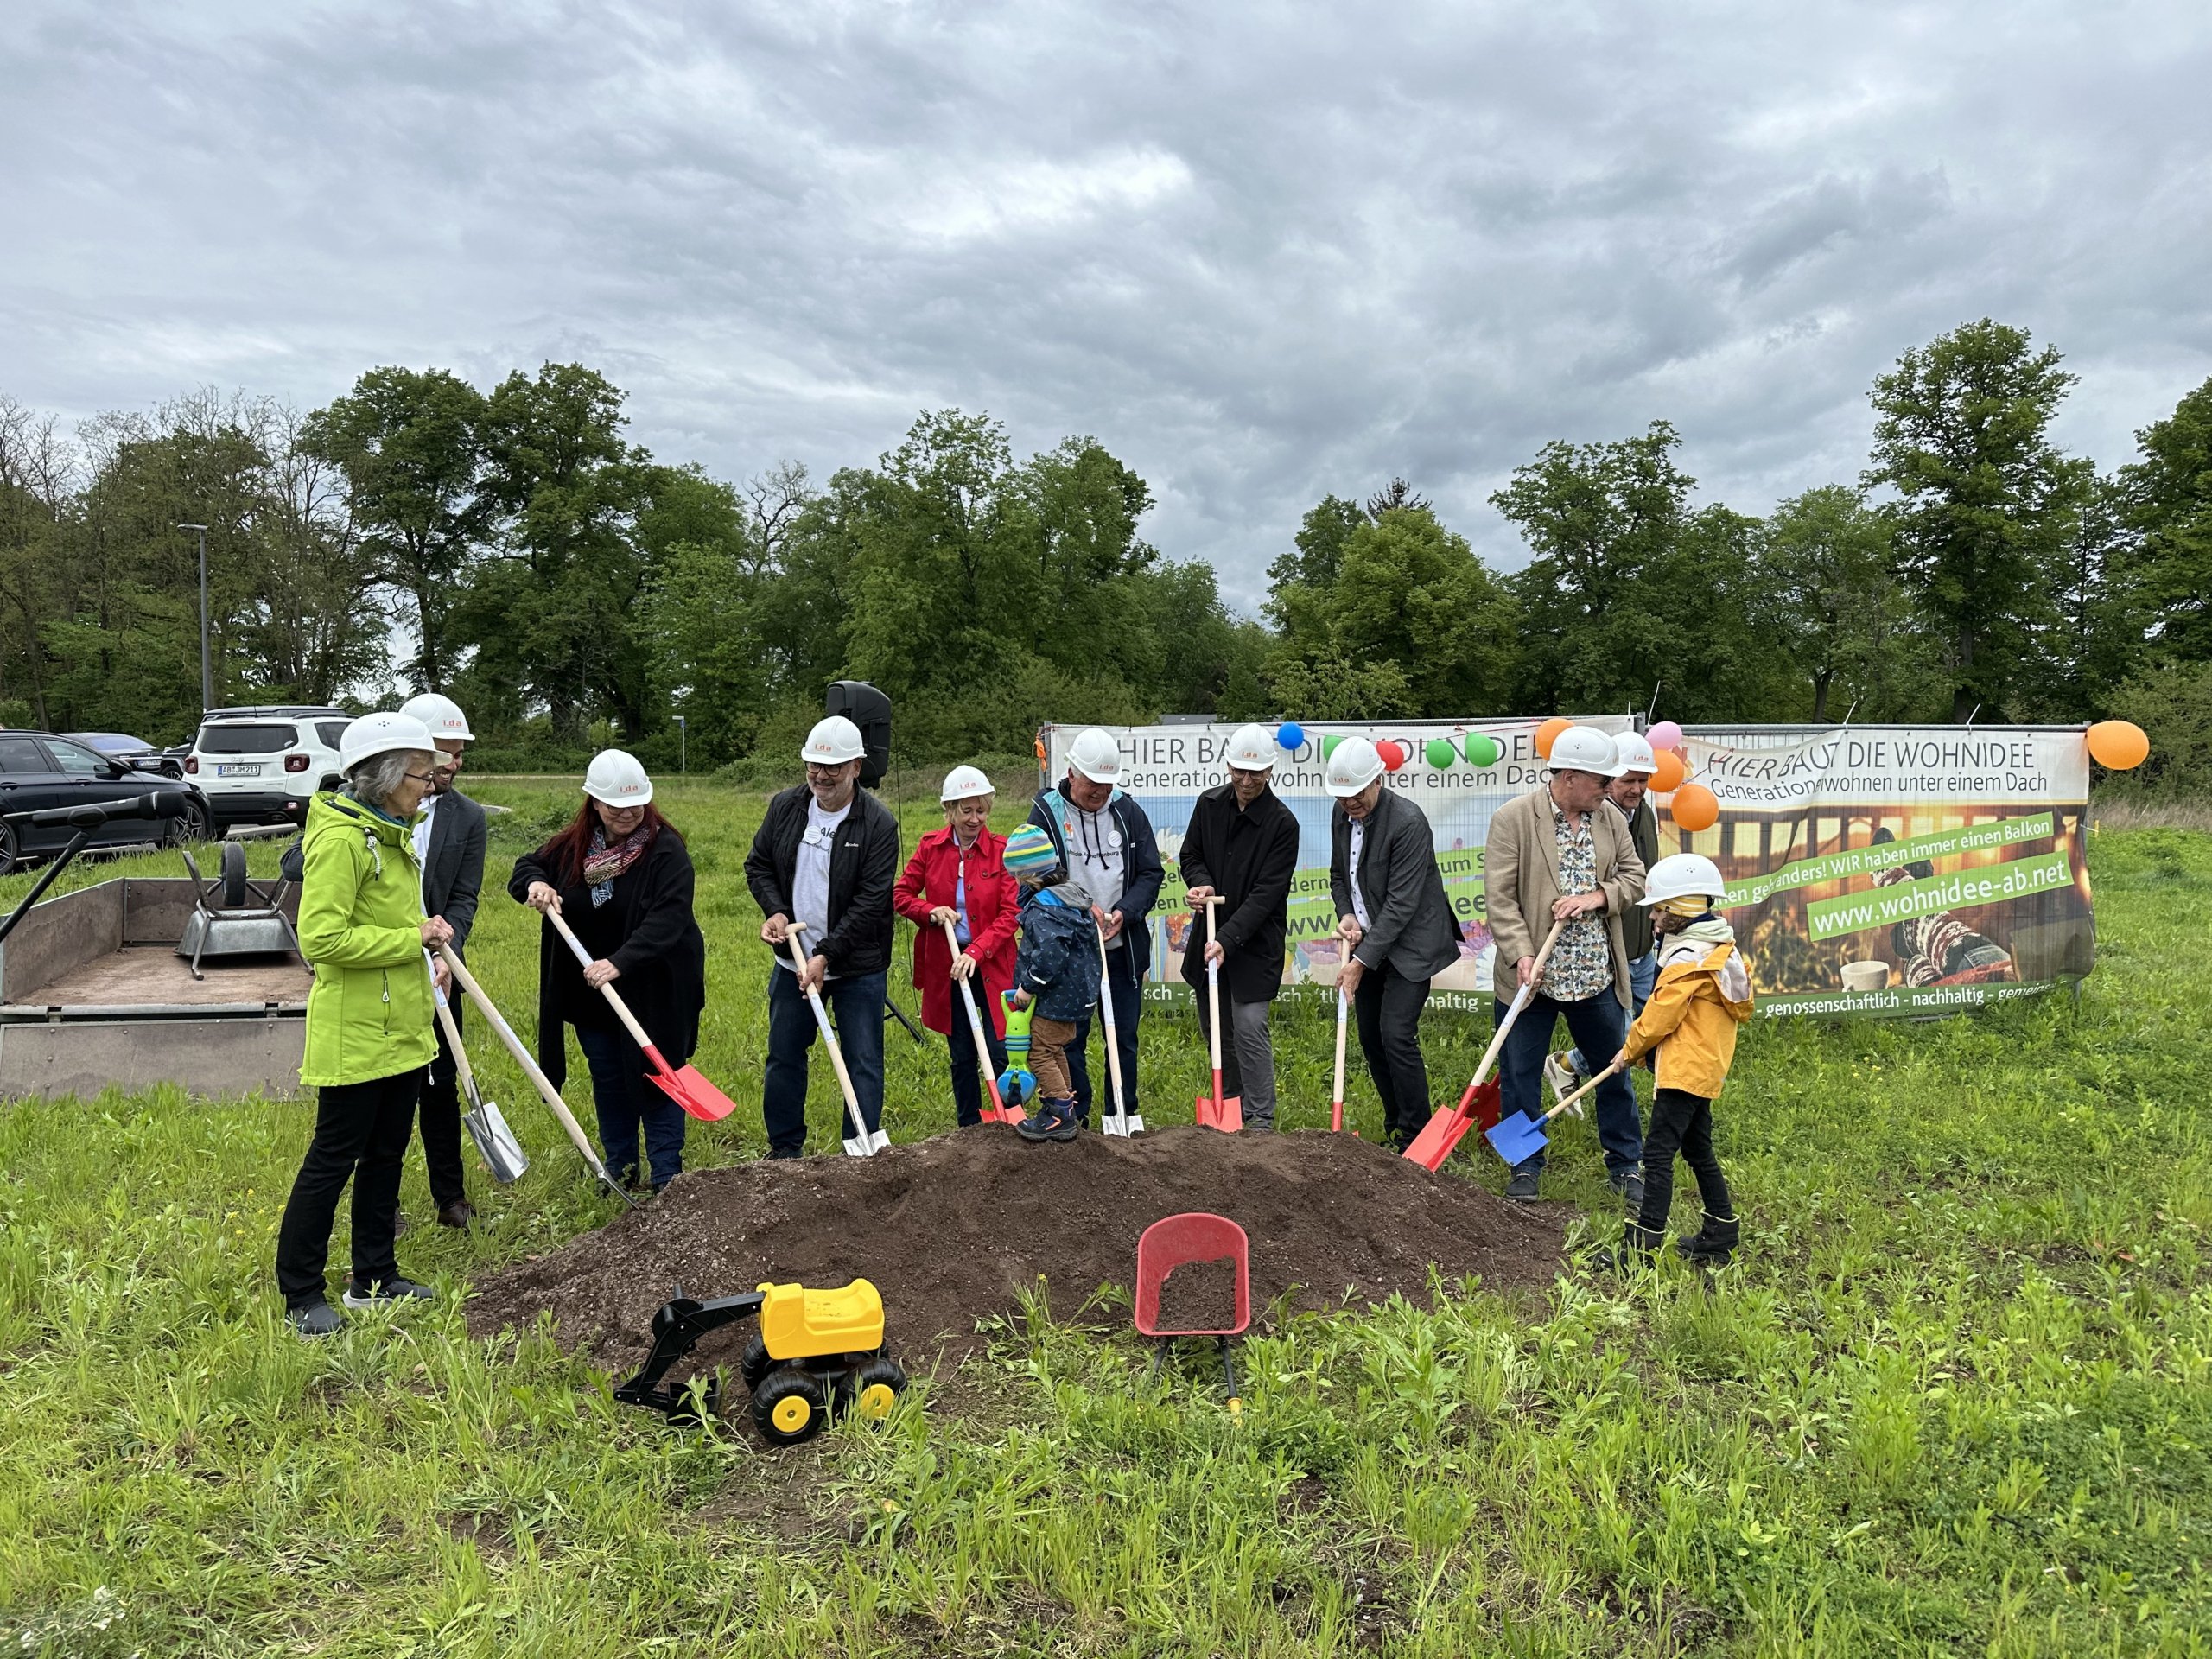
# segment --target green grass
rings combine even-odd
[[[449,1293],[436,1306],[310,1348],[284,1333],[270,1281],[274,1223],[309,1128],[304,1103],[192,1103],[173,1091],[0,1107],[0,1640],[34,1654],[931,1654],[2212,1653],[2211,1090],[2212,837],[2153,828],[2094,838],[2102,958],[2084,991],[1933,1027],[1751,1027],[1718,1125],[1746,1224],[1746,1258],[1711,1284],[1673,1263],[1626,1282],[1587,1267],[1518,1310],[1471,1286],[1338,1318],[1303,1317],[1243,1348],[1247,1410],[1232,1423],[1196,1358],[1168,1395],[1139,1390],[1144,1351],[1024,1309],[953,1384],[958,1412],[906,1407],[884,1433],[844,1428],[796,1452],[763,1453],[734,1433],[673,1433],[611,1402],[604,1380],[540,1339],[472,1344],[458,1300],[471,1276],[568,1238],[605,1213],[504,1056],[483,1066],[537,1163],[515,1190],[484,1189],[480,1237],[418,1225],[402,1239],[402,1263]],[[695,1165],[755,1156],[764,962],[739,868],[760,800],[699,788],[667,791],[700,861],[711,1002],[700,1065],[741,1101],[737,1116],[691,1135]],[[950,1124],[941,1052],[892,1031],[887,1127],[902,1141]],[[471,954],[489,989],[526,1021],[535,969],[531,918],[494,893]],[[1281,1022],[1287,1123],[1325,1123],[1329,1023],[1304,1007]],[[1201,1066],[1192,1021],[1155,1015],[1147,1024],[1147,1116],[1181,1117]],[[575,798],[552,785],[493,781],[495,873]],[[1586,1126],[1570,1124],[1560,1188],[1609,1230]],[[1440,1093],[1473,1061],[1472,1026],[1433,1020]],[[834,1144],[834,1085],[817,1067],[814,1136]],[[417,1160],[404,1202],[419,1223],[429,1211]],[[1376,1133],[1372,1094],[1355,1080],[1355,1120]]]

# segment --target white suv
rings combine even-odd
[[[339,746],[341,734],[353,717],[342,710],[321,707],[281,706],[211,710],[206,716],[184,767],[185,776],[204,793],[218,831],[236,823],[303,823],[308,800],[319,791],[336,788],[340,781]]]

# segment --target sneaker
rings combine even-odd
[[[1541,1166],[1532,1160],[1513,1167],[1503,1194],[1509,1200],[1534,1201],[1540,1197]]]
[[[348,1308],[366,1309],[402,1305],[410,1301],[435,1300],[435,1292],[427,1287],[398,1275],[363,1287],[359,1280],[350,1278],[342,1297],[343,1303]]]
[[[1740,1240],[1740,1223],[1737,1217],[1716,1218],[1707,1212],[1699,1234],[1681,1236],[1677,1242],[1678,1251],[1685,1259],[1711,1266],[1726,1265],[1731,1259]]]
[[[1623,1198],[1624,1208],[1632,1213],[1640,1212],[1644,1197],[1645,1185],[1641,1170],[1637,1168],[1617,1172],[1609,1178],[1611,1187]]]
[[[342,1317],[323,1300],[319,1298],[314,1301],[287,1308],[286,1319],[296,1333],[303,1338],[315,1339],[334,1335],[342,1329]]]
[[[1542,1073],[1545,1081],[1554,1089],[1555,1098],[1572,1093],[1583,1079],[1573,1065],[1574,1051],[1569,1050],[1549,1054],[1543,1064]]]

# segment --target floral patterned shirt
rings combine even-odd
[[[1571,922],[1561,928],[1538,988],[1555,1001],[1568,1002],[1585,1001],[1612,985],[1614,980],[1606,929],[1601,913],[1599,917]],[[1554,801],[1551,805],[1559,853],[1561,896],[1576,897],[1599,890],[1591,814],[1574,821]]]

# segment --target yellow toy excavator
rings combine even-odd
[[[716,1329],[757,1314],[760,1326],[741,1357],[740,1370],[751,1395],[751,1414],[762,1438],[772,1445],[796,1445],[817,1434],[832,1414],[851,1410],[873,1421],[888,1417],[908,1380],[902,1368],[884,1352],[884,1318],[880,1294],[868,1280],[857,1279],[840,1289],[809,1289],[797,1284],[763,1284],[753,1293],[703,1301],[677,1294],[653,1315],[652,1351],[639,1373],[613,1390],[619,1402],[659,1409],[673,1422],[695,1422],[716,1412],[720,1401],[720,1377],[709,1377],[699,1398],[688,1386],[668,1387],[662,1380],[702,1337]]]

